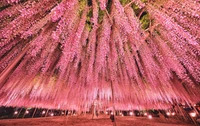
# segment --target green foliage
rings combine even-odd
[[[87,0],[79,0],[79,13],[81,17],[83,11],[85,8],[87,4]]]
[[[92,16],[92,9],[90,8],[87,14],[86,25],[87,28],[90,32],[92,28],[91,18]]]
[[[142,17],[141,15],[140,21],[142,25],[142,29],[146,29],[149,28],[150,22],[150,17],[148,13],[144,13],[146,14],[142,14]]]
[[[99,8],[98,21],[99,25],[100,24],[102,23],[105,12],[103,11]]]
[[[134,4],[132,4],[132,8],[135,13],[135,15],[139,15],[139,14],[141,10],[138,5]]]
[[[121,4],[124,6],[132,1],[133,0],[120,0]]]
[[[86,27],[90,32],[92,28],[91,18],[92,16],[92,10],[91,7],[87,13],[86,23]],[[80,18],[84,10],[87,6],[88,2],[87,0],[79,0],[79,12]]]
[[[141,2],[145,3],[149,1],[147,0],[141,0]]]

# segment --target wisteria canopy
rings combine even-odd
[[[31,107],[62,109],[87,110],[96,102],[103,108],[107,108],[114,105],[116,109],[124,110],[133,109],[144,109],[155,108],[162,109],[167,108],[176,103],[195,103],[200,101],[200,0],[87,0],[0,0],[0,105],[6,106]]]

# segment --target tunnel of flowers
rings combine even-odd
[[[156,109],[164,109],[169,108],[172,104],[181,103],[192,104],[200,101],[200,0],[0,0],[0,106],[6,106],[29,107],[70,110],[89,110],[93,104],[99,104],[101,109],[110,108],[114,108],[120,110],[143,109],[155,108]]]

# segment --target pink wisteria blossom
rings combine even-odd
[[[148,1],[134,0],[130,1],[112,0],[89,0],[85,1],[75,0],[13,0],[2,0],[0,14],[0,105],[5,106],[43,107],[51,109],[67,109],[85,111],[89,111],[96,101],[101,102],[101,109],[114,108],[119,110],[142,109],[149,109],[153,108],[162,109],[166,109],[173,104],[185,102],[188,104],[198,102],[200,97],[200,62],[200,58],[199,9],[199,2],[191,0],[184,0],[176,1],[172,0],[159,2],[150,0]]]

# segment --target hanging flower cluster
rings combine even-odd
[[[45,0],[41,1],[35,0],[3,0],[0,9],[0,105],[11,106],[39,107],[80,110],[88,110],[97,98],[101,103],[101,107],[106,108],[114,104],[116,109],[127,110],[133,109],[166,108],[175,103],[180,102],[194,103],[200,100],[200,35],[197,29],[200,29],[199,22],[199,2],[190,0],[185,0],[177,1],[171,0],[157,3],[152,1],[128,0]]]

